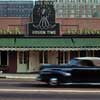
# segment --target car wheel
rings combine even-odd
[[[52,86],[56,86],[59,85],[59,81],[58,78],[54,77],[52,78],[50,78],[48,82],[48,85]]]

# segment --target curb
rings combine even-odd
[[[0,78],[9,79],[32,79],[36,80],[36,77],[38,76],[25,76],[21,75],[23,76],[19,75],[18,76],[16,75],[6,75],[0,74]]]
[[[36,79],[36,77],[29,77],[17,76],[5,76],[5,78],[10,79]]]

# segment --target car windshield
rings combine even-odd
[[[80,65],[83,66],[95,66],[92,60],[80,60]]]

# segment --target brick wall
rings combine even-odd
[[[11,29],[15,29],[17,27],[22,31],[20,32],[26,33],[26,26],[29,21],[29,19],[28,18],[24,18],[10,17],[0,17],[0,29],[7,29],[7,28]]]
[[[78,29],[82,30],[83,29],[96,30],[100,30],[100,19],[98,18],[79,18],[81,19],[73,18],[65,18],[61,19],[63,18],[59,18],[55,20],[59,23],[60,23],[60,28],[61,32],[59,33],[63,34],[66,30],[71,29],[78,30]]]

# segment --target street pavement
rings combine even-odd
[[[7,78],[9,79],[0,78],[0,100],[100,100],[100,86],[63,86],[55,87],[51,87],[45,84],[39,82],[32,79],[22,78],[24,79],[20,78]]]
[[[100,94],[88,94],[90,93],[86,94],[80,94],[74,93],[76,94],[71,93],[65,94],[60,94],[50,93],[52,94],[44,93],[31,93],[33,92],[29,93],[24,93],[23,91],[23,93],[9,92],[0,92],[0,100],[100,100]]]

